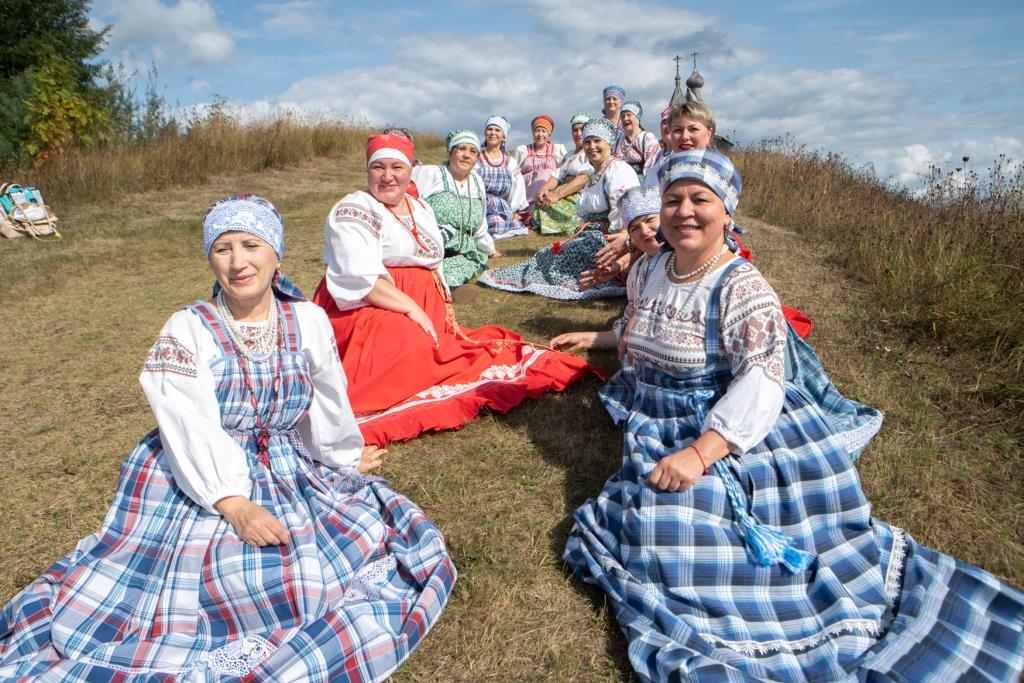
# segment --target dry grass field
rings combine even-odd
[[[136,379],[143,360],[165,319],[180,306],[208,294],[212,279],[201,253],[200,225],[203,212],[216,198],[239,191],[256,192],[274,201],[287,220],[285,270],[309,294],[321,277],[322,221],[335,200],[364,184],[362,152],[338,158],[310,160],[285,168],[213,177],[203,186],[135,193],[103,205],[82,203],[60,210],[64,239],[58,243],[0,242],[0,408],[0,452],[4,457],[0,482],[0,600],[5,601],[99,525],[114,491],[120,461],[154,422]],[[598,490],[619,463],[619,437],[597,398],[598,381],[591,379],[561,395],[549,395],[505,415],[486,414],[459,431],[428,435],[391,447],[384,477],[423,508],[443,531],[460,574],[452,599],[434,631],[395,676],[396,681],[547,680],[554,681],[621,681],[631,679],[624,643],[600,594],[570,577],[559,559],[575,507]],[[988,569],[1019,587],[1024,586],[1024,456],[1020,413],[972,394],[976,369],[970,358],[914,341],[880,313],[875,290],[840,267],[843,255],[819,233],[796,233],[743,215],[755,261],[786,302],[807,312],[817,325],[810,339],[841,391],[886,412],[886,425],[859,462],[863,481],[877,515],[908,530],[917,540]],[[619,301],[571,304],[468,286],[478,295],[456,307],[462,325],[497,322],[541,341],[565,330],[606,328],[622,309]],[[501,265],[525,258],[549,240],[532,236],[503,242]],[[614,355],[594,354],[592,361],[614,369]],[[436,159],[438,148],[420,153]]]

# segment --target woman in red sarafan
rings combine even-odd
[[[430,206],[407,195],[414,149],[409,139],[393,135],[371,135],[367,148],[367,190],[348,194],[331,209],[325,228],[325,259],[328,271],[316,290],[313,301],[325,309],[335,331],[341,360],[349,381],[348,393],[365,441],[379,445],[412,438],[424,431],[457,428],[474,418],[484,406],[503,413],[529,398],[536,398],[549,390],[561,391],[591,370],[604,376],[579,358],[525,341],[516,333],[492,324],[473,329],[458,326],[441,270],[444,256],[443,241]]]

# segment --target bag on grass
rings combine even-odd
[[[24,187],[11,183],[0,185],[0,235],[12,239],[26,234],[38,239],[48,236],[59,239],[60,235],[56,226],[58,219],[46,204],[40,191],[34,187]]]

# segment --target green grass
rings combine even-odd
[[[115,205],[77,204],[60,211],[65,238],[62,242],[0,241],[0,300],[4,301],[0,363],[0,450],[6,455],[0,494],[5,543],[0,551],[0,600],[6,600],[99,526],[113,493],[121,460],[154,422],[136,379],[143,359],[166,318],[179,307],[208,293],[212,279],[201,253],[200,222],[206,207],[221,196],[247,190],[273,200],[287,221],[285,272],[310,294],[322,274],[322,225],[334,201],[364,184],[362,152],[261,171],[212,177],[207,184],[130,194]],[[461,577],[437,627],[394,678],[400,681],[481,680],[622,681],[631,678],[623,639],[609,617],[603,594],[570,578],[559,559],[574,510],[618,468],[620,438],[597,399],[598,381],[590,379],[562,394],[527,403],[506,416],[486,414],[459,431],[428,435],[391,447],[384,475],[429,514],[444,533]],[[886,412],[886,425],[860,461],[863,484],[879,516],[908,530],[917,540],[988,569],[1019,586],[1024,585],[1024,493],[1019,416],[977,396],[968,380],[979,368],[907,335],[904,326],[879,315],[877,294],[870,284],[844,274],[845,256],[820,235],[800,234],[743,216],[755,260],[788,304],[805,310],[817,324],[811,340],[841,390]],[[568,329],[605,329],[620,312],[621,301],[570,304],[470,286],[478,290],[474,301],[456,306],[461,324],[499,323],[541,341]],[[507,264],[523,258],[550,240],[530,236],[501,243]],[[614,355],[593,354],[592,361],[614,368]],[[436,146],[423,154],[436,159]]]

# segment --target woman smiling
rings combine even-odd
[[[663,252],[637,264],[630,276],[628,305],[614,335],[624,365],[601,392],[607,410],[623,431],[622,465],[599,494],[578,509],[563,557],[583,580],[602,586],[628,640],[630,661],[642,680],[801,681],[1015,680],[1024,666],[1024,595],[986,572],[920,545],[904,531],[873,517],[856,470],[856,459],[882,425],[879,411],[841,396],[812,350],[787,326],[773,288],[751,264],[732,255],[725,242],[741,195],[741,177],[728,159],[714,150],[696,150],[671,156],[661,170]],[[569,337],[558,346],[593,343],[594,339]]]
[[[566,155],[566,149],[564,145],[551,142],[551,137],[554,130],[554,123],[550,116],[542,114],[534,118],[530,125],[534,141],[529,145],[521,145],[516,148],[514,155],[524,179],[526,191],[526,199],[529,205],[534,205],[540,193],[555,169],[557,169]]]
[[[357,671],[363,680],[383,680],[395,670],[434,624],[451,591],[456,574],[439,531],[414,504],[368,472],[380,466],[384,451],[364,444],[351,410],[328,319],[280,271],[284,250],[284,221],[270,202],[252,195],[236,195],[217,202],[203,220],[202,246],[215,280],[213,301],[198,301],[171,315],[144,361],[140,381],[158,426],[140,441],[123,463],[117,490],[100,531],[86,538],[0,611],[0,679],[5,681],[342,680]]]
[[[465,129],[451,131],[445,140],[449,156],[445,164],[418,166],[412,170],[412,179],[417,185],[420,196],[432,208],[443,239],[445,256],[443,264],[444,280],[449,287],[458,287],[484,270],[489,256],[495,255],[494,243],[489,233],[486,218],[486,193],[481,180],[473,171],[479,159],[480,143],[475,133]]]
[[[532,345],[510,330],[492,324],[470,329],[458,325],[443,272],[446,240],[429,205],[406,196],[414,150],[411,142],[402,137],[378,135],[367,139],[367,191],[356,191],[342,198],[329,213],[325,229],[325,257],[327,272],[313,300],[325,309],[335,331],[340,359],[348,377],[348,391],[357,422],[367,442],[382,445],[392,441],[409,439],[424,431],[457,428],[472,420],[484,406],[502,413],[549,390],[561,390],[583,377],[590,367],[580,359]],[[459,209],[468,210],[476,200],[459,196],[451,186],[441,216],[468,229],[451,235],[468,240],[475,218],[458,215]],[[451,157],[446,173],[463,173],[474,146],[465,131],[455,131],[449,138]],[[469,174],[464,182],[476,182]]]
[[[516,159],[505,152],[506,139],[510,131],[510,124],[504,116],[490,116],[485,125],[484,136],[485,143],[476,170],[483,181],[487,194],[487,213],[488,229],[494,240],[498,240],[528,234],[528,230],[517,215],[527,208],[525,184]]]

